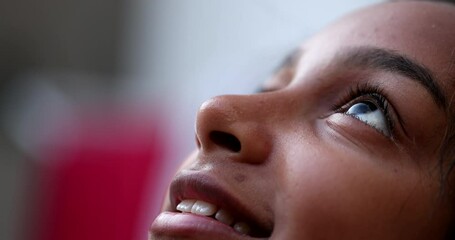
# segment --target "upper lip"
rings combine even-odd
[[[261,218],[253,213],[245,204],[231,194],[225,189],[223,189],[221,184],[208,174],[203,174],[191,172],[185,172],[179,174],[172,182],[170,188],[170,198],[172,211],[176,211],[176,206],[182,201],[186,199],[193,199],[200,200],[211,203],[222,209],[224,209],[230,213],[238,220],[248,223],[254,231],[253,234],[259,237],[270,237],[274,225],[270,222]]]

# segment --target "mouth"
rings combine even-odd
[[[171,183],[170,194],[171,204],[166,213],[162,213],[157,219],[161,219],[161,229],[157,228],[159,224],[155,221],[155,228],[151,227],[157,232],[163,232],[166,228],[168,234],[177,234],[188,236],[194,236],[199,239],[206,235],[209,240],[209,235],[218,239],[267,239],[271,236],[273,228],[273,223],[261,214],[253,213],[251,210],[253,206],[247,206],[225,190],[212,178],[207,175],[195,174],[181,174]]]
[[[232,228],[232,229],[240,234],[259,238],[270,237],[269,231],[257,227],[256,228],[257,224],[237,220],[229,211],[219,207],[213,204],[200,200],[191,199],[187,199],[182,201],[177,205],[176,210],[185,213],[208,217],[212,218]]]

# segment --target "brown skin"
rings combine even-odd
[[[250,95],[233,95],[216,97],[205,102],[198,113],[196,131],[199,149],[185,162],[180,174],[196,172],[213,176],[266,223],[273,227],[272,239],[443,239],[454,216],[450,200],[438,198],[440,189],[439,150],[448,121],[447,109],[438,107],[428,91],[420,84],[401,74],[383,70],[347,65],[338,57],[348,49],[367,46],[390,50],[408,57],[432,71],[449,104],[454,90],[454,81],[449,78],[455,75],[454,59],[455,43],[455,7],[451,5],[420,2],[401,2],[376,5],[356,12],[342,19],[301,45],[302,53],[294,67],[286,67],[264,85],[267,92]],[[379,85],[388,102],[395,128],[390,138],[375,128],[342,112],[360,101],[345,98],[349,89],[362,84]],[[241,144],[241,149],[238,153],[209,137],[215,130],[237,137]],[[332,108],[337,104],[343,106],[341,110]],[[165,209],[172,211],[167,202]]]

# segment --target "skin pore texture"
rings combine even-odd
[[[197,149],[183,164],[172,183],[161,214],[157,217],[150,230],[151,239],[415,239],[445,239],[449,227],[454,221],[453,203],[448,197],[440,198],[441,171],[439,167],[440,149],[453,107],[453,96],[455,83],[455,7],[450,4],[422,2],[395,2],[376,5],[355,12],[339,20],[302,44],[294,55],[275,75],[264,84],[262,93],[247,95],[229,95],[212,98],[202,105],[197,115],[196,129]],[[237,218],[249,223],[257,234],[242,235],[209,217],[198,217],[190,213],[181,213],[174,208],[184,199],[199,199],[213,204],[230,212]]]

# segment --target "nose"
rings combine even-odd
[[[196,138],[200,152],[203,154],[221,154],[239,162],[254,164],[259,164],[265,161],[268,157],[272,147],[272,143],[269,130],[267,132],[266,116],[262,113],[265,105],[264,100],[256,99],[255,95],[248,95],[244,96],[234,95],[222,96],[213,98],[203,103],[198,112],[196,122]]]

